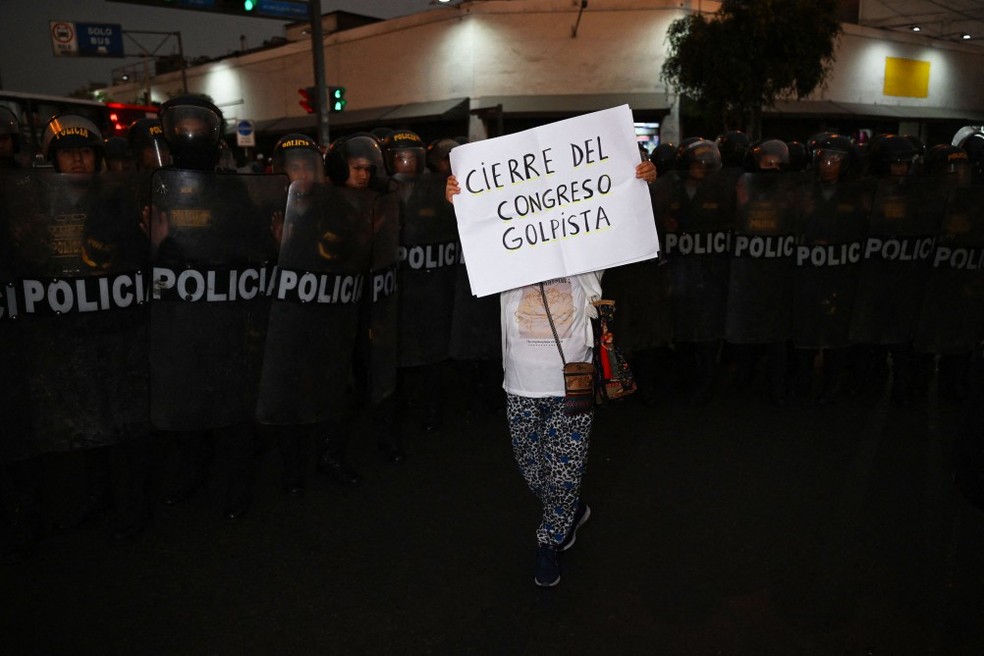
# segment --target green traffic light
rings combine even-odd
[[[346,88],[341,86],[329,86],[328,89],[330,111],[335,112],[342,112],[348,102],[344,99]]]
[[[243,6],[245,11],[251,11],[255,8],[256,4],[257,3],[253,0],[244,0]]]

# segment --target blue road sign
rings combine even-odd
[[[104,24],[76,23],[76,30],[78,46],[78,52],[79,56],[104,57],[124,57],[123,30],[119,24]]]

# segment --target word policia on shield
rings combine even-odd
[[[659,246],[647,184],[635,177],[634,167],[640,163],[630,108],[624,105],[510,135],[456,147],[451,153],[452,170],[462,190],[454,201],[464,259],[473,293],[479,297],[548,279],[599,270],[657,257]]]

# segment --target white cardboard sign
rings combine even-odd
[[[472,291],[478,297],[558,277],[594,271],[657,257],[659,246],[647,183],[634,177],[640,159],[630,108],[624,105],[493,139],[462,145],[451,150],[451,165],[462,192],[453,199],[462,247]]]

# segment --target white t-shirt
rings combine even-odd
[[[526,397],[553,397],[564,396],[563,363],[547,318],[539,285],[530,285],[504,292],[500,294],[504,377],[504,389],[509,393]],[[590,362],[592,358],[593,336],[590,318],[597,315],[591,301],[601,298],[600,271],[546,281],[544,287],[551,314],[567,362]]]

